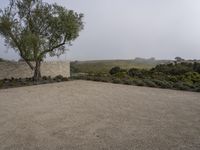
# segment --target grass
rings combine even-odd
[[[145,69],[149,69],[153,67],[154,67],[159,64],[169,62],[166,60],[157,60],[141,59],[139,60],[136,59],[132,60],[106,60],[88,61],[77,61],[71,62],[71,72],[74,73],[108,73],[112,67],[119,66],[120,68],[127,69],[134,68]]]

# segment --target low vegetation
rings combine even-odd
[[[152,69],[150,68],[157,66],[155,65],[168,63],[171,61],[169,60],[155,60],[155,58],[143,59],[145,58],[136,58],[132,60],[104,60],[86,61],[75,61],[71,62],[71,71],[72,75],[78,73],[109,73],[109,72],[113,67],[117,66],[124,69],[139,68]]]
[[[97,81],[108,82],[120,84],[134,85],[141,86],[155,87],[157,88],[176,89],[180,90],[193,91],[200,92],[200,63],[195,62],[193,63],[181,62],[183,63],[178,63],[174,62],[176,63],[162,64],[158,65],[154,67],[151,69],[138,69],[140,68],[123,69],[118,66],[117,67],[113,67],[109,72],[110,73],[90,73],[86,75],[82,75],[74,77],[72,78],[79,79],[83,79]]]
[[[68,81],[68,78],[61,76],[63,75],[59,75],[53,78],[49,76],[47,77],[48,76],[43,76],[39,81],[35,81],[34,78],[22,78],[14,79],[16,78],[6,79],[0,80],[0,89],[10,88],[17,87],[27,86],[36,85],[43,84],[52,83],[61,82]]]

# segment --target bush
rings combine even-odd
[[[200,75],[200,63],[195,62],[193,66],[193,69],[194,71],[199,73]]]
[[[108,72],[112,75],[119,73],[121,70],[121,68],[119,67],[114,67]]]
[[[0,87],[4,86],[3,85],[3,80],[0,80]]]
[[[188,72],[184,74],[185,75],[180,76],[180,79],[184,82],[193,83],[200,82],[200,74],[196,72]]]
[[[144,79],[144,82],[147,86],[152,87],[157,87],[157,85],[152,81],[148,79]]]
[[[162,80],[153,79],[152,81],[158,86],[162,88],[172,88],[173,86],[171,83],[164,80],[160,81]]]
[[[170,75],[166,77],[166,80],[173,82],[178,82],[180,80],[176,77],[178,76],[172,76]]]
[[[156,66],[155,68],[151,69],[151,71],[156,72],[161,72],[168,75],[181,75],[185,73],[193,71],[193,64],[191,63],[186,63],[182,62],[184,63],[172,64],[173,63],[169,64],[161,64]]]
[[[130,85],[134,84],[133,83],[132,80],[128,79],[124,79],[122,80],[123,84]]]
[[[48,80],[48,77],[47,76],[43,76],[42,79],[44,80]]]
[[[180,90],[190,90],[190,87],[189,87],[185,84],[181,82],[176,82],[178,83],[175,83],[173,87]]]
[[[128,76],[126,72],[119,72],[115,74],[114,73],[114,77],[119,78],[126,78]]]
[[[59,82],[63,81],[63,78],[65,78],[61,75],[59,75],[55,77],[54,80],[54,81]]]
[[[133,68],[128,71],[128,75],[131,77],[137,77],[142,78],[143,76],[143,75],[140,69]]]
[[[200,87],[198,87],[196,88],[195,89],[196,92],[200,92]]]
[[[121,80],[117,78],[113,78],[112,81],[112,83],[119,84],[123,82]]]
[[[141,80],[134,80],[132,81],[133,85],[141,86],[145,86],[145,83]]]

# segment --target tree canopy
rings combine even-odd
[[[70,46],[72,42],[79,36],[79,32],[83,29],[83,14],[79,14],[73,11],[74,10],[69,10],[64,7],[57,4],[50,4],[46,3],[41,0],[10,0],[10,4],[5,8],[0,11],[0,34],[5,40],[6,44],[15,50],[25,62],[29,65],[31,69],[35,71],[34,77],[37,79],[41,76],[40,73],[40,62],[44,60],[48,55],[53,56],[59,56],[66,51],[66,45]],[[35,61],[35,65],[30,62]]]

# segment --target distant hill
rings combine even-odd
[[[172,60],[157,60],[154,58],[144,59],[146,58],[136,58],[132,60],[101,60],[83,61],[75,61],[71,62],[71,72],[74,73],[94,73],[103,72],[107,73],[113,67],[118,66],[124,69],[136,68],[140,68],[149,69],[159,64],[161,64],[173,62]]]

